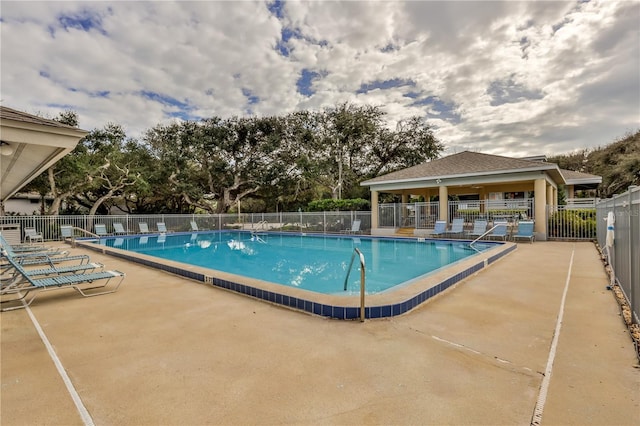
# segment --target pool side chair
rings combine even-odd
[[[42,233],[37,232],[35,228],[31,227],[25,227],[24,230],[24,240],[25,244],[27,242],[31,244],[35,242],[39,241],[43,243],[44,242],[44,238]]]
[[[139,222],[138,224],[140,232],[141,233],[145,234],[150,232],[148,226],[149,225],[145,222]]]
[[[73,241],[75,237],[73,227],[72,225],[61,225],[60,228],[60,233],[63,240],[64,241],[69,240]]]
[[[157,225],[158,232],[167,234],[165,233],[169,232],[168,231],[165,223],[163,222],[158,222]]]
[[[487,224],[488,224],[487,220],[481,219],[478,219],[474,220],[474,225],[472,231],[470,231],[467,235],[472,238],[477,238],[482,236],[487,230]]]
[[[8,243],[8,242],[0,232],[0,249],[5,250],[12,256],[34,256],[38,257],[47,256],[63,255],[68,254],[68,251],[63,251],[58,248],[39,247],[29,246],[14,246]]]
[[[116,222],[114,224],[113,222],[114,231],[116,235],[122,235],[127,234],[127,232],[122,224],[123,223]]]
[[[104,224],[95,224],[94,226],[95,234],[99,236],[100,237],[107,236],[110,234],[107,232],[106,225]]]
[[[0,310],[6,311],[24,308],[30,305],[41,291],[71,288],[77,291],[84,297],[88,297],[112,293],[118,289],[125,277],[125,273],[115,270],[89,273],[51,276],[37,279],[29,275],[22,265],[11,257],[6,257],[19,275],[25,280],[25,284],[20,286],[9,286],[0,288],[0,294],[2,307]],[[114,278],[120,278],[115,287],[108,290],[95,292],[92,290],[105,288]],[[6,296],[17,295],[20,297],[11,297],[6,300]],[[105,282],[99,285],[94,285],[94,283],[103,281]],[[84,287],[85,283],[91,287]]]
[[[464,219],[462,218],[454,218],[452,222],[451,229],[449,230],[445,230],[444,234],[448,236],[458,236],[463,234],[464,230]]]
[[[341,231],[341,233],[352,234],[356,234],[360,233],[361,220],[360,219],[356,219],[354,220],[353,220],[351,228],[348,228]]]
[[[4,243],[3,239],[0,236],[0,258],[5,262],[0,264],[1,265],[7,265],[6,258],[10,257],[16,260],[23,265],[35,265],[48,264],[52,267],[57,263],[68,261],[80,260],[80,263],[89,263],[89,256],[85,255],[70,255],[68,251],[50,251],[28,252],[15,252],[12,247]]]
[[[495,222],[494,224],[494,228],[487,236],[487,237],[492,238],[499,238],[503,240],[504,241],[506,241],[508,237],[508,222],[504,221],[505,222]]]
[[[433,233],[432,231],[431,236],[441,236],[445,235],[446,232],[447,222],[442,220],[437,220],[435,223]]]
[[[200,228],[198,227],[198,223],[194,220],[193,220],[189,223],[191,223],[191,231],[196,232],[200,232]]]
[[[24,266],[51,265],[56,265],[60,263],[67,262],[79,261],[79,264],[90,263],[90,257],[87,255],[70,255],[66,254],[51,256],[45,254],[38,256],[13,256],[11,257]],[[0,256],[2,258],[2,262],[0,262],[0,270],[10,267],[10,263],[6,262],[6,256]]]
[[[45,276],[53,276],[67,274],[72,274],[93,273],[97,270],[104,271],[104,264],[93,262],[68,265],[57,266],[54,264],[47,265],[47,267],[41,267],[45,265],[38,265],[38,267],[29,269],[24,269],[27,275],[34,278]],[[2,279],[2,288],[14,287],[14,288],[22,286],[25,281],[23,278],[25,274],[20,274],[12,265],[10,269],[5,272],[5,276]]]
[[[32,252],[30,253],[42,252],[55,253],[61,250],[58,248],[47,247],[43,245],[23,244],[11,244],[3,237],[0,231],[0,242],[5,246],[10,246],[14,252],[19,253],[27,253]]]
[[[512,237],[515,242],[519,239],[528,239],[531,244],[535,240],[534,231],[534,221],[519,221],[516,233]]]

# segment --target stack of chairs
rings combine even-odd
[[[71,288],[79,292],[82,296],[87,297],[113,293],[118,289],[125,277],[125,273],[115,270],[106,270],[103,264],[91,261],[88,255],[72,255],[67,251],[43,247],[39,250],[24,250],[20,247],[9,245],[0,233],[0,311],[6,311],[25,308],[30,305],[41,292],[46,291]],[[118,282],[114,285],[107,288],[114,278]]]

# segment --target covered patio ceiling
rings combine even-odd
[[[73,150],[81,138],[87,135],[87,131],[6,107],[0,105],[0,202],[3,202],[12,196],[28,183],[58,161],[65,155]]]

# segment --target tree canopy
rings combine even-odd
[[[640,185],[640,131],[636,131],[621,138],[608,145],[590,150],[584,149],[573,153],[549,157],[547,161],[558,164],[560,168],[602,176],[603,181],[598,190],[598,197],[607,198],[625,191],[632,185]]]
[[[361,181],[438,157],[444,147],[423,119],[415,117],[399,123],[394,130],[386,127],[385,114],[379,107],[343,103],[319,112],[301,111],[281,116],[253,117],[211,117],[198,121],[178,121],[168,124],[159,124],[145,132],[139,140],[128,138],[121,126],[111,123],[92,131],[78,143],[77,147],[27,188],[55,197],[46,214],[57,214],[63,211],[107,214],[117,209],[127,213],[165,213],[228,212],[242,202],[242,211],[276,211],[304,209],[312,200],[331,199],[357,199],[370,198],[367,189],[358,185]],[[77,114],[66,110],[55,119],[77,127]]]

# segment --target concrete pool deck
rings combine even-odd
[[[332,320],[297,312],[97,253],[74,248],[73,253],[87,252],[93,260],[128,274],[118,293],[86,299],[69,289],[40,295],[30,310],[48,340],[88,415],[96,425],[377,424],[531,424],[537,405],[541,424],[640,425],[640,372],[632,341],[621,318],[615,297],[606,289],[607,278],[593,243],[538,242],[519,244],[516,251],[403,316],[361,322]],[[1,313],[1,425],[48,424],[63,426],[84,423],[27,310]],[[545,375],[550,353],[555,354],[551,374]],[[563,317],[555,346],[554,332],[559,314]]]

